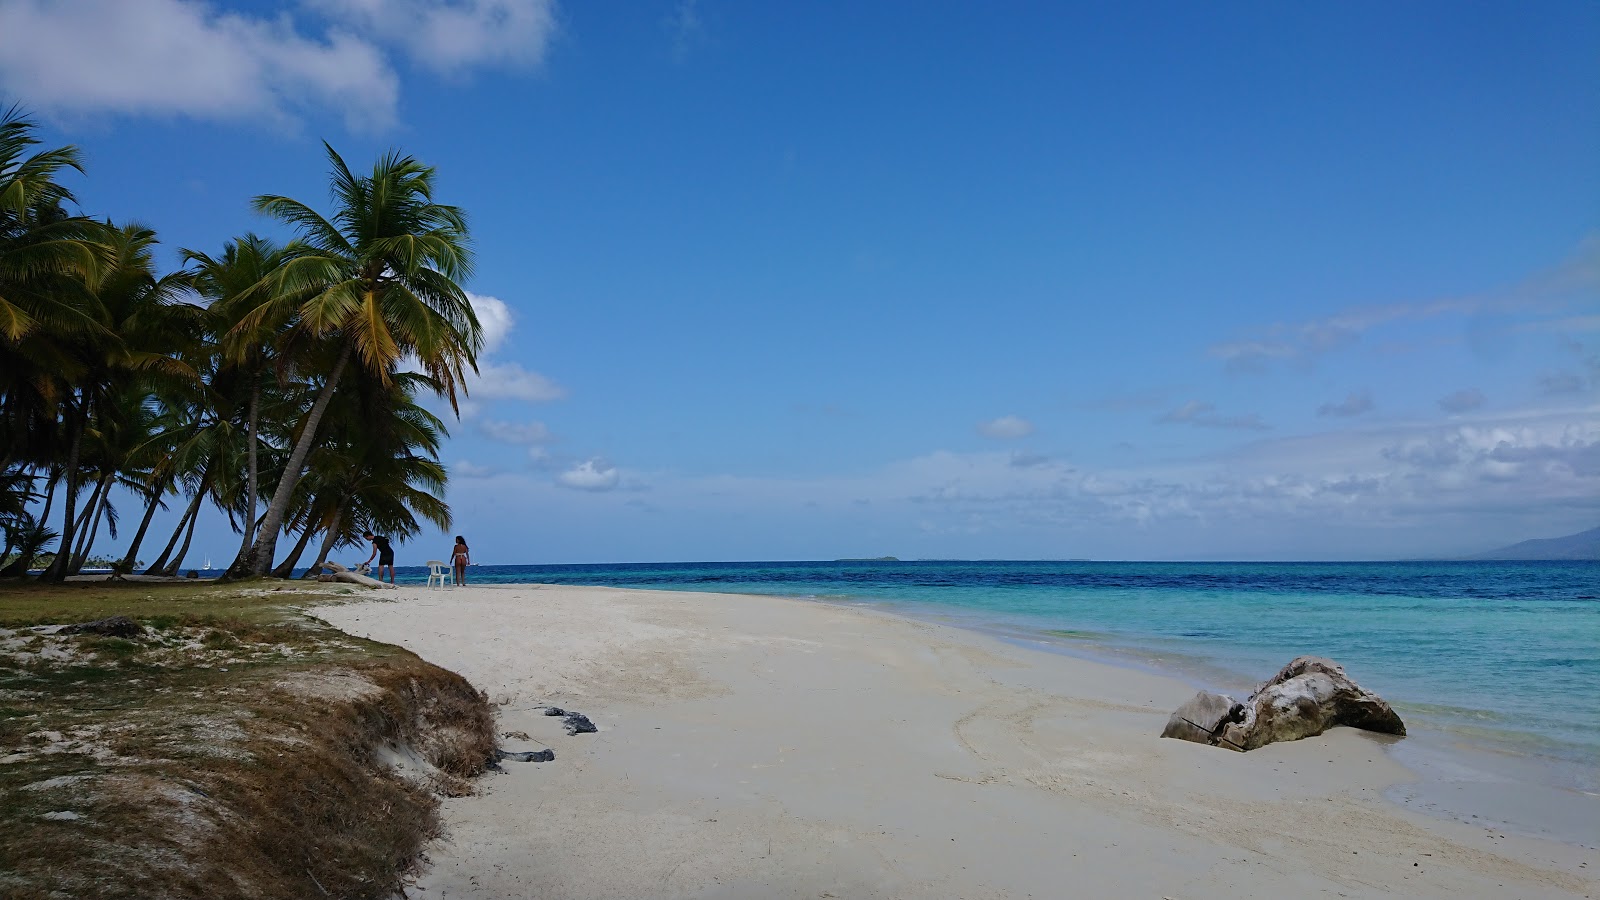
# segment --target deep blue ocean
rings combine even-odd
[[[1340,662],[1354,679],[1390,700],[1409,723],[1459,734],[1503,749],[1564,759],[1592,771],[1600,757],[1600,562],[1161,563],[949,561],[896,562],[830,562],[473,566],[471,583],[545,583],[764,594],[861,605],[993,632],[1015,641],[1162,670],[1240,696],[1298,654],[1317,654]],[[421,583],[427,570],[400,568],[399,581]]]

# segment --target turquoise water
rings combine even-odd
[[[1585,791],[1600,788],[1600,564],[1590,562],[1206,563],[926,562],[709,563],[560,566],[474,566],[470,578],[477,583],[558,583],[767,594],[867,605],[1001,633],[1016,640],[1153,667],[1241,695],[1296,655],[1312,653],[1340,661],[1355,680],[1391,700],[1410,725],[1438,729],[1510,750],[1562,759]],[[426,570],[400,570],[401,580],[422,581]]]

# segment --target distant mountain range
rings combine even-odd
[[[1580,533],[1557,538],[1529,540],[1495,550],[1466,557],[1475,560],[1600,560],[1600,528],[1595,528]]]

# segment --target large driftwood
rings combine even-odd
[[[1341,666],[1328,659],[1303,655],[1292,661],[1261,686],[1242,704],[1225,695],[1202,691],[1172,714],[1161,736],[1247,751],[1278,741],[1291,741],[1320,734],[1334,726],[1347,726],[1404,737],[1405,725],[1387,702],[1349,679]]]
[[[318,565],[326,572],[317,577],[317,581],[328,582],[338,582],[354,584],[370,588],[394,589],[395,585],[352,571],[340,564],[328,561],[323,561]]]

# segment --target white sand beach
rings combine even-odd
[[[764,597],[597,588],[495,586],[387,591],[317,613],[350,633],[398,644],[467,677],[500,705],[500,729],[505,750],[554,748],[553,763],[511,763],[479,780],[479,795],[446,801],[447,835],[430,850],[431,867],[409,890],[414,898],[914,898],[1579,897],[1600,896],[1600,853],[1418,814],[1383,799],[1383,789],[1410,776],[1385,753],[1384,739],[1347,729],[1242,754],[1157,737],[1170,711],[1194,691],[1176,679],[1007,644],[990,636],[855,608]],[[585,713],[600,732],[569,736],[541,709],[546,703]]]

